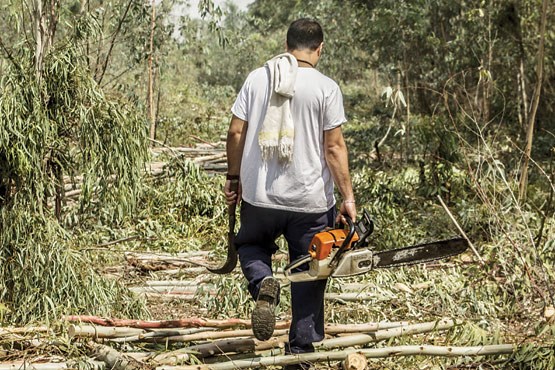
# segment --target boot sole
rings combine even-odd
[[[252,329],[255,337],[259,340],[264,341],[269,339],[273,334],[275,326],[275,308],[280,286],[279,281],[273,278],[264,279],[261,285],[256,305],[251,317]]]

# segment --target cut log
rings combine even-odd
[[[315,348],[322,349],[331,349],[341,347],[348,347],[367,344],[391,338],[440,330],[446,330],[456,325],[455,321],[448,319],[439,320],[441,321],[414,324],[398,327],[380,330],[377,331],[371,334],[359,334],[351,335],[339,338],[327,339],[321,342],[315,343]]]
[[[134,335],[138,335],[144,333],[144,330],[139,328],[125,327],[108,327],[104,326],[82,325],[75,325],[71,324],[68,329],[68,333],[70,337],[93,338],[111,338],[128,337]]]
[[[383,358],[395,356],[412,356],[416,355],[425,356],[477,356],[509,354],[513,352],[514,348],[512,344],[502,344],[500,345],[493,345],[466,347],[454,347],[406,345],[407,346],[389,347],[374,349],[364,349],[360,350],[350,349],[339,351],[315,352],[296,355],[285,355],[269,357],[256,357],[207,365],[167,366],[167,365],[156,367],[156,370],[230,370],[248,368],[261,368],[269,366],[280,366],[300,363],[305,362],[312,363],[334,361],[342,361],[351,353],[361,353],[367,358]]]
[[[230,353],[253,353],[258,351],[262,351],[275,348],[283,348],[288,339],[288,335],[283,335],[271,338],[266,341],[261,341],[251,338],[247,338],[215,341],[215,342],[197,345],[188,347],[188,350],[195,352],[198,358],[204,358],[219,355],[226,355]]]
[[[97,316],[81,315],[68,315],[63,317],[64,321],[87,323],[104,326],[128,327],[145,329],[158,328],[180,328],[203,327],[208,327],[224,329],[239,327],[251,327],[251,320],[237,319],[218,320],[212,319],[204,319],[196,317],[172,320],[155,320],[151,321],[143,320],[102,318]],[[287,321],[278,321],[276,324],[276,329],[288,328],[291,322]]]
[[[229,338],[251,337],[254,335],[251,329],[246,329],[244,330],[234,330],[211,332],[206,332],[187,335],[183,335],[173,336],[163,338],[164,341],[173,342],[190,342],[212,340],[216,339]],[[283,335],[288,334],[288,330],[284,329],[279,330],[275,330],[273,335]]]
[[[196,328],[192,329],[152,329],[144,330],[141,334],[132,336],[115,338],[108,339],[112,342],[130,342],[141,341],[154,342],[159,341],[171,336],[188,335],[208,331],[212,331],[217,329],[214,328]]]
[[[356,352],[357,353],[352,353],[348,354],[343,362],[343,369],[346,370],[364,370],[368,367],[368,362],[366,358],[362,353]]]
[[[394,328],[410,325],[408,322],[379,322],[377,323],[372,323],[350,324],[329,324],[329,323],[325,325],[325,333],[332,335],[344,334],[353,333],[367,333],[385,329]]]

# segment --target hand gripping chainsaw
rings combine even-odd
[[[285,275],[291,282],[298,282],[318,280],[330,277],[347,277],[365,273],[375,268],[391,267],[422,263],[445,258],[460,254],[468,248],[468,241],[460,237],[384,251],[375,252],[369,247],[367,239],[373,231],[374,226],[369,214],[365,209],[362,219],[356,224],[346,215],[345,218],[347,223],[344,228],[328,229],[318,233],[313,238],[309,247],[309,254],[301,257],[292,262],[284,268]],[[308,268],[304,265],[308,264]]]

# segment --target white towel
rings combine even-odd
[[[265,66],[269,69],[270,77],[270,85],[271,89],[269,103],[263,123],[258,138],[262,156],[266,160],[277,155],[280,162],[290,162],[293,153],[294,131],[294,127],[290,105],[291,98],[293,97],[298,65],[296,58],[291,53],[283,53],[266,62]]]

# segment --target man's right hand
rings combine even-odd
[[[354,201],[348,201],[343,201],[341,204],[338,216],[337,217],[336,222],[340,221],[345,224],[345,220],[342,219],[344,215],[348,215],[354,223],[356,220],[357,214],[356,205]]]
[[[226,180],[226,182],[224,188],[224,192],[226,200],[226,204],[229,206],[235,204],[239,204],[241,200],[241,196],[242,190],[240,180],[237,187],[237,191],[232,190],[232,181],[238,181],[236,180]]]

